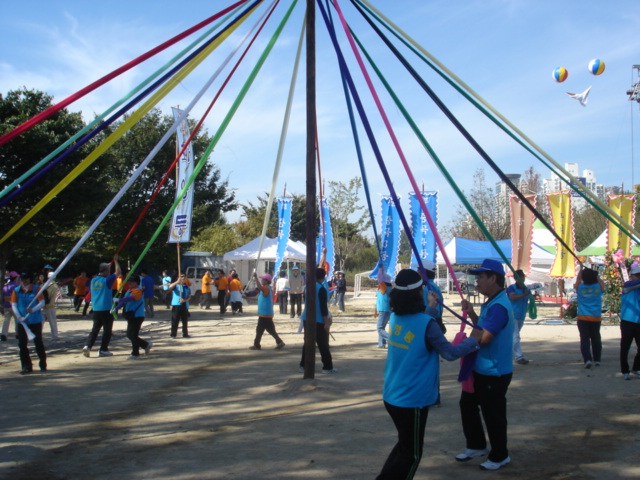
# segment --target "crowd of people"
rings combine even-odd
[[[393,278],[380,267],[377,273],[378,286],[374,311],[378,347],[388,349],[384,374],[383,403],[398,432],[398,440],[383,466],[378,479],[412,478],[420,462],[429,407],[440,406],[439,357],[449,361],[464,357],[461,374],[466,376],[459,403],[465,449],[454,458],[461,463],[486,456],[480,467],[485,470],[498,470],[510,462],[507,440],[507,394],[513,372],[513,364],[527,365],[529,361],[522,352],[520,333],[523,327],[531,294],[525,283],[525,273],[519,269],[515,273],[515,283],[507,288],[503,264],[487,258],[480,267],[469,271],[476,279],[477,291],[486,298],[478,314],[472,302],[462,299],[461,306],[473,326],[469,337],[453,344],[445,338],[446,328],[442,320],[444,304],[442,293],[435,282],[436,264],[428,260],[401,271]],[[90,305],[93,324],[82,351],[88,358],[101,333],[98,357],[112,357],[109,347],[115,317],[120,309],[127,324],[126,335],[131,343],[131,361],[149,355],[154,343],[139,337],[143,321],[154,316],[155,282],[146,270],[130,276],[127,283],[116,255],[111,263],[100,263],[96,276],[88,277],[84,271],[72,279],[74,311]],[[289,271],[280,271],[276,282],[269,273],[252,275],[256,287],[250,293],[244,288],[235,269],[228,275],[221,269],[206,270],[202,278],[199,305],[204,310],[211,309],[213,286],[217,289],[217,302],[222,316],[230,306],[232,314],[243,314],[242,304],[253,291],[257,300],[258,316],[252,350],[261,350],[264,331],[273,336],[276,350],[286,345],[278,334],[274,320],[276,302],[281,315],[300,316],[299,334],[307,325],[305,278],[297,265]],[[28,343],[33,341],[40,371],[47,371],[47,356],[43,336],[44,323],[49,322],[53,340],[59,337],[55,303],[62,293],[54,280],[44,287],[54,267],[47,265],[39,275],[6,271],[3,289],[3,325],[0,340],[7,341],[13,319],[18,343],[22,375],[34,372]],[[584,368],[600,367],[602,355],[600,332],[604,286],[596,270],[581,267],[575,286],[577,297],[577,323]],[[323,373],[336,373],[330,349],[331,326],[334,321],[329,307],[334,304],[343,313],[346,282],[340,270],[327,282],[326,266],[321,262],[315,272],[315,340],[320,354]],[[632,374],[640,375],[640,349],[629,367],[628,354],[633,342],[640,348],[640,265],[634,264],[629,271],[630,279],[623,285],[620,316],[620,366],[623,379],[630,380]],[[191,283],[184,273],[171,275],[163,270],[159,288],[164,306],[171,310],[171,338],[177,338],[179,326],[183,338],[189,338],[189,304],[194,298]],[[305,348],[303,344],[300,369],[305,370]]]

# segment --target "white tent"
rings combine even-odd
[[[259,264],[257,261],[259,252],[260,241],[260,237],[258,237],[248,243],[232,251],[225,253],[223,257],[223,261],[228,261],[238,272],[241,281],[244,285],[249,281],[255,269],[259,275],[269,270],[269,262],[273,263],[276,259],[277,247],[278,240],[266,237],[265,236],[260,256]],[[304,264],[306,261],[306,246],[301,242],[296,242],[289,240],[284,254],[283,263],[289,264],[291,262]]]

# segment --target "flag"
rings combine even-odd
[[[410,204],[412,233],[416,247],[419,251],[421,260],[432,260],[435,264],[436,260],[436,243],[434,234],[431,229],[420,204],[419,199],[414,192],[410,192],[409,195]],[[422,191],[421,194],[430,216],[434,224],[437,225],[437,191]],[[416,265],[417,263],[415,256],[415,252],[412,252],[411,265]]]
[[[547,194],[553,227],[556,232],[568,246],[575,250],[573,222],[570,195],[569,190]],[[576,276],[575,260],[571,253],[556,239],[556,256],[549,275],[553,277],[566,278],[572,278]]]
[[[629,224],[634,226],[635,220],[635,203],[636,197],[633,193],[629,195],[609,195],[608,200],[609,208]],[[623,251],[625,257],[631,256],[631,241],[630,237],[621,231],[619,227],[609,220],[607,228],[607,251],[616,251],[620,249]]]
[[[512,257],[511,263],[515,270],[522,269],[526,276],[530,273],[532,250],[533,225],[535,218],[533,214],[517,196],[512,194],[509,198],[510,203],[511,221]],[[536,195],[525,195],[525,197],[534,208],[536,201]]]
[[[284,257],[290,234],[291,224],[291,214],[292,198],[282,197],[277,197],[278,213],[278,238],[274,272],[277,277]]]
[[[382,211],[381,219],[382,223],[381,228],[381,257],[378,263],[370,275],[370,278],[377,278],[380,263],[384,268],[384,272],[388,274],[393,278],[395,275],[400,239],[400,223],[399,214],[391,196],[383,196],[381,201]]]
[[[180,201],[173,214],[171,222],[168,243],[178,243],[189,242],[191,237],[191,230],[194,186],[192,184]],[[176,166],[177,171],[176,188],[176,199],[193,171],[194,161],[192,143],[190,143],[181,156]],[[176,132],[178,149],[181,150],[190,134],[186,116]],[[178,119],[182,113],[178,108],[172,108],[174,120]]]

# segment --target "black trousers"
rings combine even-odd
[[[302,307],[302,295],[300,292],[299,294],[295,293],[289,293],[290,300],[290,304],[291,308],[290,313],[290,318],[294,318],[295,315],[300,316]]]
[[[139,337],[139,333],[142,325],[144,321],[144,317],[136,317],[131,320],[127,320],[127,330],[126,334],[128,339],[132,342],[132,355],[138,356],[140,352],[140,348],[146,349],[148,342],[144,340]]]
[[[640,371],[640,323],[628,322],[630,321],[622,320],[620,322],[621,335],[620,344],[620,357],[621,373],[629,373],[628,354],[632,344],[635,341],[637,351],[633,363],[632,371]]]
[[[182,332],[183,336],[188,336],[188,310],[185,304],[171,306],[172,308],[171,335],[174,338],[177,334],[178,327],[181,321],[182,323]]]
[[[288,292],[286,291],[283,291],[278,293],[279,314],[286,314],[287,312],[288,296]]]
[[[482,375],[474,372],[474,394],[463,391],[459,402],[461,414],[463,430],[466,440],[466,448],[473,449],[483,449],[487,448],[487,443],[480,413],[481,411],[485,423],[491,448],[488,458],[490,461],[499,462],[503,460],[508,456],[507,441],[507,409],[506,394],[513,374],[508,374],[500,376],[492,376]]]
[[[283,343],[281,339],[278,335],[276,331],[275,325],[271,317],[267,317],[259,316],[257,325],[256,330],[256,335],[254,341],[254,346],[260,349],[261,343],[261,339],[263,335],[265,330],[274,338],[277,344]]]
[[[113,315],[108,311],[97,311],[93,310],[93,327],[88,337],[86,344],[89,348],[92,348],[96,341],[98,335],[101,329],[103,330],[100,351],[108,351],[110,341],[112,334],[113,321],[114,321]]]
[[[424,436],[428,414],[428,407],[416,408],[410,408],[398,407],[384,402],[385,407],[393,421],[398,433],[398,440],[393,448],[376,480],[394,480],[398,479],[407,480],[413,479],[420,462],[423,451]]]
[[[218,299],[218,304],[220,308],[220,313],[223,314],[226,312],[226,292],[227,291],[223,290],[218,292],[217,301]]]
[[[329,347],[329,335],[324,328],[326,324],[318,323],[316,321],[316,343],[321,356],[324,371],[333,369],[332,358]],[[304,368],[305,356],[305,348],[303,344],[300,366]],[[305,329],[306,327],[306,321],[305,323]]]
[[[19,351],[22,369],[32,371],[32,361],[30,355],[28,344],[29,340],[26,332],[23,326],[19,324],[15,327],[17,328]],[[47,370],[46,352],[42,337],[43,323],[28,324],[29,328],[35,336],[34,341],[36,352],[39,358],[39,366],[41,370]]]

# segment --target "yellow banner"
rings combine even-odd
[[[532,247],[533,225],[535,218],[533,214],[516,195],[510,195],[511,227],[512,249],[512,259],[511,263],[514,269],[520,269],[524,271],[525,275],[529,275],[531,265]],[[536,194],[524,196],[534,208],[536,204]],[[509,271],[508,276],[513,275]]]
[[[608,199],[609,207],[626,222],[633,225],[635,221],[635,194],[628,195],[609,195]],[[607,251],[616,251],[620,249],[623,251],[625,257],[631,256],[631,241],[630,237],[623,233],[620,228],[610,221],[608,221],[607,234]]]
[[[552,224],[555,231],[570,248],[575,249],[573,223],[570,196],[569,190],[547,194],[547,197],[551,213]],[[556,239],[556,256],[549,275],[553,277],[566,278],[572,278],[576,276],[576,271],[575,260],[571,252],[562,246],[562,244]]]

